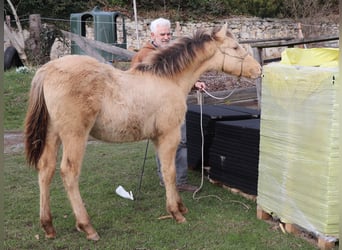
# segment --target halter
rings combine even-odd
[[[241,66],[240,73],[238,77],[240,78],[242,76],[243,66],[244,61],[248,54],[248,52],[247,52],[242,56],[241,57],[239,56],[232,55],[224,51],[223,51],[219,48],[217,49],[224,55],[222,67],[222,71],[223,71],[225,62],[225,56],[228,55],[228,56],[236,58],[241,60]]]

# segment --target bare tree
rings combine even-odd
[[[294,17],[295,19],[308,18],[314,18],[316,19],[321,17],[325,17],[332,13],[332,10],[334,10],[335,4],[337,9],[338,9],[338,5],[337,1],[333,0],[327,0],[323,1],[315,0],[283,0],[283,4],[288,13],[286,13],[290,16]]]
[[[4,33],[6,34],[9,39],[11,43],[16,49],[21,59],[21,60],[26,61],[27,57],[25,51],[25,40],[23,30],[21,25],[15,8],[10,0],[6,0],[9,5],[16,21],[17,31],[10,29],[4,21]]]
[[[320,36],[326,32],[322,28],[322,22],[331,20],[337,16],[331,14],[336,14],[336,11],[338,11],[338,0],[327,0],[323,1],[317,0],[284,0],[283,4],[287,12],[286,15],[293,17],[300,23],[302,23],[302,31],[300,28],[298,32],[302,32],[305,38],[306,37]]]

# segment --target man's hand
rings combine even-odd
[[[200,81],[197,81],[194,86],[198,89],[198,90],[203,91],[206,87],[205,83]]]

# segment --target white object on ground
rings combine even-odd
[[[122,197],[128,199],[134,200],[132,191],[128,192],[120,185],[116,188],[116,194],[117,194]]]

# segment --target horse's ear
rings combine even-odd
[[[227,27],[228,26],[227,22],[226,22],[221,29],[217,32],[216,36],[223,39],[224,38],[226,37]]]

